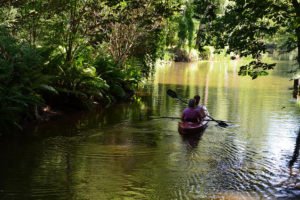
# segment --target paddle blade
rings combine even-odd
[[[218,125],[222,127],[225,127],[223,128],[230,126],[226,123],[221,121],[222,122],[218,122]]]
[[[167,95],[168,95],[173,98],[178,98],[177,95],[178,94],[174,91],[170,89],[167,90]]]

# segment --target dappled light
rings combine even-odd
[[[300,199],[300,193],[300,48],[300,2],[296,0],[174,0],[82,0],[60,1],[31,0],[27,1],[0,0],[0,199],[8,200],[73,199],[87,200],[110,199],[135,199],[139,200],[154,199],[217,199],[221,200],[258,199]]]
[[[291,174],[288,164],[293,154],[299,118],[288,88],[290,82],[276,71],[273,75],[253,81],[249,78],[243,78],[236,75],[236,67],[243,64],[242,62],[223,61],[225,62],[200,62],[196,65],[179,63],[157,67],[153,82],[149,81],[140,92],[141,96],[132,103],[118,104],[101,111],[89,112],[63,117],[59,120],[26,129],[30,137],[31,142],[18,142],[13,145],[2,141],[0,147],[0,155],[6,162],[1,167],[0,194],[5,197],[12,195],[19,199],[29,197],[33,199],[69,198],[88,199],[96,199],[100,196],[105,199],[116,198],[145,199],[178,199],[182,198],[195,199],[203,198],[230,199],[271,199],[282,197],[295,197],[299,195],[299,184],[300,180],[298,161],[293,165]],[[217,120],[228,120],[229,126],[223,128],[211,120],[204,132],[190,136],[181,136],[177,129],[178,118],[186,104],[167,95],[168,88],[175,92],[177,96],[185,99],[199,93],[202,97],[201,103],[205,103],[210,115]],[[286,64],[281,64],[277,70],[281,71]],[[165,118],[160,116],[169,116],[174,118]]]

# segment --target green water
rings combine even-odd
[[[28,129],[24,138],[0,141],[0,199],[131,199],[287,199],[300,198],[300,190],[296,187],[300,184],[299,161],[296,162],[294,175],[290,177],[287,165],[293,153],[300,117],[300,107],[292,98],[291,91],[287,89],[293,85],[286,72],[291,63],[281,61],[275,71],[269,76],[260,78],[254,81],[246,77],[238,77],[237,72],[241,61],[215,61],[184,64],[180,63],[158,66],[152,81],[148,82],[138,94],[136,101],[119,104],[105,109],[99,109],[86,113],[78,113],[60,118]],[[166,116],[179,117],[185,105],[167,96],[167,89],[175,90],[182,98],[192,98],[196,93],[202,96],[201,103],[205,104],[213,118],[233,121],[232,127],[224,128],[219,127],[212,121],[201,137],[182,138],[177,131],[177,120],[165,119],[150,119],[151,117]]]

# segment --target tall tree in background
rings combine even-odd
[[[222,15],[224,11],[224,7],[226,6],[227,0],[195,0],[193,1],[194,11],[194,18],[198,20],[199,22],[199,26],[197,30],[196,41],[196,46],[199,51],[202,51],[204,46],[209,45],[214,46],[217,38],[214,36],[217,34],[211,34],[218,31],[213,29],[214,25],[216,21],[215,21],[218,15]]]
[[[215,2],[209,1],[194,0],[195,10],[195,18],[200,21],[199,22],[199,26],[197,32],[196,42],[197,48],[201,51],[205,45],[210,44],[210,43],[211,37],[210,39],[211,34],[209,34],[211,27],[212,21],[215,20],[216,16],[216,7]]]
[[[191,49],[193,44],[194,38],[194,32],[193,11],[193,7],[192,3],[188,1],[185,5],[185,8],[184,8],[182,17],[179,20],[179,30],[178,35],[179,41],[178,46],[181,48],[185,46],[185,45],[187,41],[189,49]]]
[[[131,57],[140,58],[144,59],[146,55],[150,55],[155,60],[156,49],[154,50],[159,42],[160,37],[157,37],[162,31],[165,28],[167,19],[173,15],[180,5],[180,4],[175,1],[167,1],[170,3],[164,3],[156,1],[146,0],[134,0],[130,1],[123,1],[118,5],[120,5],[114,13],[118,13],[113,21],[109,25],[107,30],[111,31],[107,35],[108,41],[107,41],[110,54],[119,67],[124,67],[126,60]]]

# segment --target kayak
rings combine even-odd
[[[178,130],[181,135],[186,135],[200,133],[205,130],[207,126],[209,121],[202,121],[201,123],[185,122],[178,122]]]

